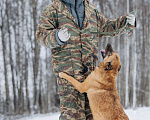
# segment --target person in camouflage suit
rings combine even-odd
[[[67,5],[65,0],[55,0],[52,4],[48,5],[43,11],[40,18],[39,23],[36,34],[36,37],[39,43],[46,47],[51,48],[52,54],[52,62],[54,71],[57,78],[57,82],[59,87],[60,105],[60,120],[91,120],[93,119],[91,111],[89,105],[88,99],[86,94],[80,93],[66,80],[59,77],[59,72],[64,72],[72,76],[77,79],[81,82],[84,81],[88,74],[95,69],[97,58],[98,43],[99,37],[106,36],[115,36],[120,34],[129,32],[134,26],[133,24],[131,25],[128,23],[126,27],[118,33],[106,35],[90,34],[84,33],[85,31],[100,32],[108,32],[116,30],[121,28],[125,26],[126,22],[132,22],[127,20],[127,16],[122,16],[115,20],[107,20],[102,13],[98,12],[95,6],[87,0],[78,0],[80,2],[79,6],[85,6],[81,11],[79,7],[78,10],[83,13],[79,15],[82,17],[79,21],[79,17],[75,17],[72,10]],[[68,33],[69,32],[67,40],[65,42],[60,40],[58,35],[61,30],[65,27]],[[74,1],[76,2],[77,0],[70,0],[72,5]],[[82,34],[80,31],[77,30],[82,30]],[[78,46],[81,50],[77,49]],[[86,53],[87,54],[83,54],[83,52]],[[73,45],[72,40],[74,43]]]

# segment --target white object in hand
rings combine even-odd
[[[61,73],[63,72],[60,72],[59,75],[60,79],[61,77]]]
[[[59,39],[63,42],[65,42],[70,38],[71,34],[69,32],[68,34],[68,29],[64,27],[63,28],[59,30],[58,35]]]
[[[127,18],[127,22],[132,25],[136,24],[135,23],[135,16],[134,15],[129,13],[126,17]]]

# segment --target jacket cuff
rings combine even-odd
[[[55,37],[58,44],[61,45],[65,44],[65,42],[61,41],[58,36],[58,34],[59,30],[57,30],[55,34]]]

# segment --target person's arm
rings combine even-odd
[[[103,14],[99,13],[100,20],[99,18],[100,26],[100,32],[111,32],[119,29],[124,27],[125,26],[127,21],[127,16],[126,18],[127,14],[126,16],[122,16],[117,19],[113,20],[107,20],[104,16]],[[136,20],[134,25],[132,25],[128,23],[126,27],[120,31],[116,33],[102,35],[101,37],[106,36],[114,36],[119,35],[125,33],[129,33],[131,29],[134,29],[132,28],[136,27]]]
[[[36,38],[39,43],[46,47],[50,48],[54,48],[58,47],[63,44],[65,43],[61,41],[60,40],[58,36],[58,31],[57,27],[58,27],[57,23],[58,25],[57,21],[58,23],[57,18],[58,20],[56,10],[51,6],[49,6],[45,8],[42,13],[39,21],[38,27],[36,33]]]

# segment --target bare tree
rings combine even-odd
[[[7,71],[7,61],[6,56],[7,58],[6,53],[6,44],[8,43],[5,43],[9,41],[5,41],[5,35],[6,31],[4,31],[5,29],[4,30],[4,25],[6,25],[4,22],[5,18],[6,19],[3,13],[2,12],[6,10],[7,12],[7,10],[3,8],[3,10],[1,7],[1,12],[2,24],[1,28],[2,40],[3,56],[4,65],[4,69],[5,83],[6,98],[6,104],[5,102],[6,106],[7,107],[5,107],[7,112],[9,112],[10,105],[11,105],[10,101],[9,88],[8,79],[7,75],[8,77],[7,73],[8,69]],[[7,7],[7,1],[3,1],[3,5],[4,3]]]
[[[33,65],[34,79],[34,104],[36,107],[38,103],[38,99],[37,94],[38,96],[37,91],[37,82],[36,84],[37,80],[37,74],[38,76],[37,72],[38,74],[39,62],[39,57],[40,49],[37,42],[36,38],[34,38],[34,50]],[[37,2],[39,1],[35,0],[32,0],[31,3],[32,3],[33,17],[34,31],[34,35],[35,35],[37,27]]]
[[[9,9],[6,9],[7,23],[7,30],[9,38],[9,55],[11,70],[12,79],[13,89],[13,93],[14,97],[13,102],[14,100],[13,104],[14,102],[14,112],[16,112],[16,101],[17,103],[16,98],[16,88],[14,74],[14,67],[12,55],[12,49],[11,45],[12,47],[11,42],[12,42],[11,37],[10,25],[9,20],[10,19],[9,14],[9,10],[8,12]],[[8,0],[6,0],[6,8],[9,8],[7,7],[11,8],[10,7],[10,3],[8,3]]]

